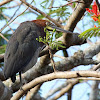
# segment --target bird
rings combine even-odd
[[[39,54],[42,49],[42,48],[44,45],[43,43],[36,40],[37,37],[38,39],[40,35],[43,39],[46,35],[46,32],[45,34],[44,29],[46,26],[47,25],[53,28],[54,29],[56,27],[56,29],[60,30],[64,32],[66,31],[58,27],[53,24],[47,20],[37,19],[38,20],[26,21],[24,22],[19,25],[19,26],[12,35],[8,42],[5,52],[4,59],[4,71],[3,69],[5,79],[11,78],[12,82],[14,83],[16,80],[16,74],[19,73],[20,77],[20,81],[21,79],[21,73],[23,73],[30,69],[31,68],[35,65],[39,56]]]

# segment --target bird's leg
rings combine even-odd
[[[23,84],[21,75],[21,71],[19,72],[20,82],[21,86],[20,89],[24,91],[22,88]]]
[[[19,74],[20,78],[20,82],[22,83],[21,72],[20,70]]]
[[[23,88],[22,87],[24,84],[22,80],[21,74],[21,70],[19,73],[19,74],[21,87],[20,86],[20,90],[23,90],[25,92]],[[23,98],[25,96],[22,96],[22,100]]]

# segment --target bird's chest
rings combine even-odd
[[[31,68],[36,64],[39,54],[41,50],[41,47],[39,47],[34,53],[34,55],[28,64],[28,65],[25,66],[22,71],[23,73],[30,69]]]

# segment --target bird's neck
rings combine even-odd
[[[33,22],[40,27],[44,27],[42,28],[46,27],[46,22],[49,22],[46,20],[39,19],[31,21]]]

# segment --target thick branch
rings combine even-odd
[[[70,17],[67,22],[66,26],[63,28],[69,31],[72,31],[72,33],[77,24],[80,20],[84,14],[86,10],[85,8],[88,8],[92,2],[94,0],[82,0],[80,1],[84,3],[79,3],[75,11],[73,11],[72,15]],[[63,37],[67,45],[66,39],[67,40],[69,36],[70,39],[70,34],[66,35],[68,34],[63,34]]]
[[[0,7],[1,6],[8,3],[9,2],[14,1],[12,0],[4,0],[0,3]]]
[[[92,57],[98,53],[99,51],[100,53],[100,42],[97,42],[97,43],[91,46],[84,51],[79,51],[72,56],[64,59],[58,62],[55,62],[56,67],[55,65],[56,70],[62,71],[69,70],[79,65],[84,65],[95,64],[99,63],[99,61],[95,61],[90,58]],[[46,63],[50,63],[48,62],[47,62],[40,60],[40,62],[36,62],[38,63],[34,66],[33,67],[33,68],[29,70],[21,76],[24,78],[22,79],[29,82],[30,81],[35,78],[45,74],[47,74],[51,72],[53,72],[52,64],[51,66],[45,65]],[[13,91],[17,92],[16,91],[20,88],[19,80],[17,80],[14,85],[13,83],[12,85],[10,84],[9,85],[8,87],[11,86]],[[86,57],[88,56],[89,58]],[[8,83],[12,83],[10,82]],[[5,83],[6,85],[6,82]]]
[[[68,79],[66,82],[57,87],[58,87],[50,90],[45,96],[46,99],[48,99],[49,97],[52,97],[56,93],[57,94],[57,93],[60,94],[57,92],[62,91],[62,89],[67,88],[65,89],[65,92],[68,92],[73,87],[72,84],[75,83],[77,84],[79,82],[78,79]],[[69,87],[68,85],[70,84],[71,86],[70,88],[68,88]],[[67,87],[68,86],[68,87]],[[67,90],[66,90],[67,89]]]
[[[12,95],[11,91],[0,81],[0,100],[10,100],[10,99]]]
[[[68,20],[68,21],[64,29],[71,31],[73,31],[76,26],[76,25],[80,20],[84,14],[86,10],[85,8],[88,8],[92,2],[94,0],[82,0],[80,1],[84,3],[79,3],[75,11],[73,11],[73,12],[69,19]]]
[[[91,91],[90,95],[89,100],[100,100],[98,99],[99,95],[99,89],[98,88],[100,81],[93,81],[92,88],[91,86]]]
[[[72,88],[74,88],[72,87],[80,81],[76,80],[74,81],[69,83],[66,87],[62,88],[60,92],[54,97],[48,100],[56,100],[62,96]]]
[[[63,79],[69,78],[67,79],[72,78],[76,78],[81,76],[82,77],[95,77],[100,78],[100,72],[92,71],[67,71],[65,72],[56,72],[42,76],[39,77],[30,82],[22,87],[23,88],[19,90],[15,95],[15,96],[12,97],[11,100],[19,100],[26,92],[27,91],[28,91],[32,88],[39,84],[44,82],[53,80],[54,79],[60,79],[58,78]]]
[[[40,88],[42,84],[40,84],[36,86],[29,91],[28,92],[26,96],[25,100],[34,100],[34,97]],[[40,99],[39,98],[39,100],[40,100]]]
[[[54,41],[60,41],[64,44],[61,45],[64,45],[66,48],[59,48],[59,50],[64,50],[65,49],[65,50],[69,48],[71,46],[78,45],[82,45],[80,44],[86,43],[86,40],[83,40],[83,38],[79,38],[78,35],[80,34],[76,33],[72,33],[71,35],[70,33],[70,39],[68,36],[66,39],[66,43],[64,40],[62,35],[60,38],[59,38]],[[48,47],[46,47],[40,54],[39,56],[41,57],[42,56],[49,53]],[[52,50],[53,54],[54,53],[58,51],[55,49]],[[65,34],[67,34],[66,32]]]

